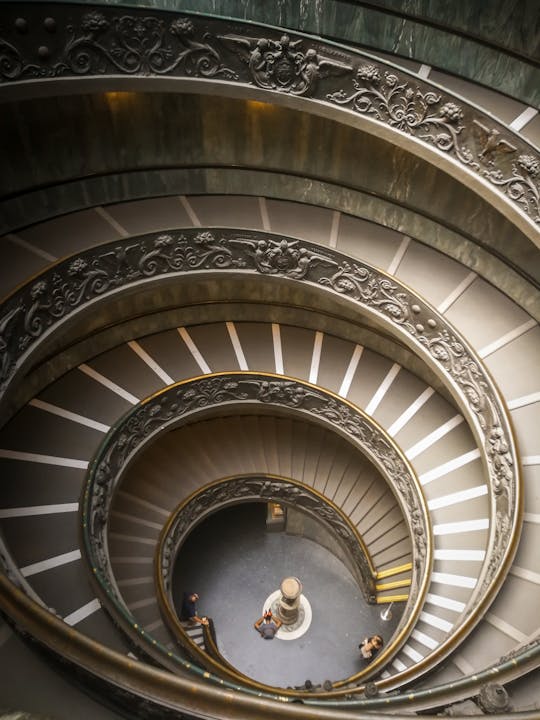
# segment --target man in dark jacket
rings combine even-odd
[[[184,592],[183,597],[180,615],[180,620],[184,621],[188,621],[192,623],[197,623],[205,625],[209,623],[206,617],[199,617],[197,610],[196,604],[199,599],[199,595],[196,593],[192,593]]]

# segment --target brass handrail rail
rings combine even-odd
[[[204,485],[191,493],[179,503],[169,516],[162,529],[156,550],[155,576],[161,578],[165,595],[170,595],[170,576],[175,556],[195,523],[208,514],[241,500],[247,502],[258,500],[299,507],[331,531],[338,542],[357,565],[359,584],[366,583],[362,589],[368,602],[373,603],[375,599],[375,582],[377,574],[369,551],[360,533],[338,506],[321,492],[292,478],[269,473],[245,473],[218,479]],[[264,374],[268,378],[278,377]]]
[[[299,705],[284,696],[272,701],[253,691],[237,693],[224,689],[226,681],[218,680],[220,688],[208,683],[209,675],[195,668],[193,679],[187,679],[133,660],[92,640],[50,613],[29,598],[0,572],[0,606],[17,628],[34,638],[48,653],[59,658],[65,666],[72,664],[77,668],[78,675],[90,679],[98,679],[116,702],[138,701],[140,694],[155,708],[174,708],[208,717],[226,717],[232,720],[251,720],[255,716],[263,720],[275,720],[276,716],[293,720],[369,720],[377,710],[391,710],[394,720],[410,720],[410,711],[450,704],[475,694],[484,684],[494,681],[505,683],[540,666],[540,641],[496,665],[463,678],[412,693],[384,695],[380,697],[357,700],[328,701],[323,703],[306,695]],[[503,720],[537,720],[537,711],[519,713],[504,713]],[[401,708],[406,710],[405,716],[393,711]],[[423,715],[427,718],[439,717]]]
[[[350,526],[351,534],[361,541],[357,531],[335,504],[316,491],[288,478],[267,474],[253,474],[236,476],[215,481],[196,490],[183,500],[171,514],[161,531],[155,554],[154,572],[158,603],[166,625],[194,659],[203,666],[236,682],[240,682],[270,692],[272,688],[256,681],[240,672],[228,662],[221,666],[221,654],[209,653],[211,658],[194,643],[186,632],[174,609],[170,581],[175,556],[192,528],[191,522],[183,522],[183,513],[188,509],[188,518],[199,519],[204,516],[200,512],[189,513],[189,507],[202,498],[205,510],[204,517],[216,508],[204,498],[206,493],[215,491],[220,500],[219,508],[226,506],[220,490],[234,483],[246,489],[241,496],[247,501],[254,499],[270,500],[275,498],[286,505],[287,500],[275,494],[279,492],[279,486],[284,485],[288,501],[298,507],[303,507],[302,495],[315,496],[322,505],[323,515],[325,506],[338,515],[341,527],[345,524]],[[394,642],[388,642],[385,649],[385,658],[389,659],[399,649],[399,645],[406,632],[403,628],[408,624],[403,620],[394,633],[397,637]],[[356,682],[374,671],[371,666],[360,673],[355,674],[345,682]],[[263,494],[258,493],[252,482],[262,479]],[[175,527],[181,523],[182,534],[179,538],[175,535]],[[298,695],[296,691],[292,692],[279,688],[283,695]],[[371,567],[372,579],[376,576],[375,570]],[[368,561],[370,555],[364,547]],[[293,491],[287,493],[287,485]],[[236,499],[232,496],[228,499],[232,502]],[[371,602],[376,602],[375,594]],[[410,620],[411,610],[408,615]]]
[[[323,289],[369,314],[372,319],[415,350],[447,384],[469,421],[482,449],[491,501],[490,541],[483,570],[470,602],[461,619],[459,633],[447,639],[435,652],[438,660],[448,654],[456,640],[464,637],[476,624],[500,585],[515,552],[522,511],[520,468],[508,414],[493,382],[476,354],[445,319],[406,286],[365,263],[356,260],[352,266],[347,257],[328,248],[323,249],[308,243],[253,231],[189,229],[177,235],[154,233],[94,248],[57,264],[28,286],[24,286],[4,303],[0,325],[6,329],[5,361],[3,365],[4,384],[15,383],[44,337],[81,309],[124,288],[191,271],[250,273],[300,282]],[[435,655],[431,654],[404,673],[410,677],[423,670]],[[61,281],[61,294],[48,284],[53,277]]]
[[[202,410],[207,414],[212,407],[221,408],[228,403],[235,405],[257,404],[286,408],[289,414],[306,414],[338,431],[367,455],[388,481],[401,507],[413,541],[413,587],[399,623],[394,641],[367,668],[336,684],[336,688],[353,683],[377,670],[403,645],[421,610],[427,591],[433,558],[431,531],[427,507],[420,484],[407,459],[383,429],[360,409],[330,391],[323,390],[307,382],[268,373],[238,371],[218,373],[179,382],[154,394],[136,406],[111,428],[89,467],[81,512],[85,553],[93,572],[96,588],[111,613],[119,612],[124,622],[124,629],[153,655],[160,652],[159,644],[141,628],[125,605],[116,586],[107,551],[105,530],[112,498],[127,464],[155,437],[180,424],[182,419]],[[200,655],[196,645],[189,643],[180,626],[175,629],[203,664],[207,664],[218,674],[219,668],[211,659]],[[256,682],[237,673],[232,679],[238,682],[245,682],[267,693],[275,692],[275,688]],[[281,694],[298,696],[300,692],[280,689]],[[332,692],[350,693],[350,687]]]
[[[156,577],[162,585],[164,594],[170,598],[170,580],[175,556],[195,523],[208,514],[238,501],[247,502],[256,501],[273,502],[300,508],[332,532],[337,541],[348,554],[358,570],[357,579],[368,603],[375,602],[375,582],[377,575],[370,553],[360,533],[341,509],[321,492],[294,479],[280,475],[263,473],[244,473],[215,480],[200,487],[180,502],[171,513],[162,529],[156,550],[156,560],[155,567]]]

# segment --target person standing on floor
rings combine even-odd
[[[383,638],[379,635],[375,635],[368,638],[366,637],[359,646],[360,652],[362,657],[366,662],[370,662],[376,656],[383,645]]]
[[[259,633],[264,640],[272,640],[283,623],[279,618],[275,618],[270,609],[264,612],[263,616],[254,623],[254,627]]]

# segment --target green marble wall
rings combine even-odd
[[[501,46],[519,54],[540,60],[540,6],[537,0],[448,0],[444,1],[438,0],[376,0],[368,4],[400,13],[404,13],[432,23],[437,23],[452,29]]]
[[[449,225],[465,235],[487,244],[497,244],[503,253],[510,236],[514,248],[519,247],[519,233],[492,206],[434,165],[377,136],[325,118],[279,106],[220,97],[170,93],[101,93],[103,94],[43,98],[11,104],[0,118],[0,137],[4,139],[2,150],[3,172],[0,181],[0,196],[6,196],[83,177],[147,169],[198,166],[255,168],[324,180],[364,191]]]

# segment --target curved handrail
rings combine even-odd
[[[238,278],[251,274],[306,284],[328,292],[333,298],[360,310],[414,350],[445,382],[468,419],[482,449],[491,501],[490,542],[482,572],[468,607],[460,619],[462,637],[474,627],[497,591],[516,549],[522,510],[520,470],[510,421],[496,387],[478,356],[442,315],[406,286],[366,263],[351,260],[340,253],[305,242],[254,231],[187,229],[173,233],[153,233],[100,246],[58,263],[7,299],[0,317],[0,336],[4,343],[1,373],[4,388],[16,381],[44,339],[78,312],[109,296],[150,282],[191,272],[229,273]],[[436,651],[440,658],[451,651],[452,644],[448,638]],[[422,662],[410,668],[409,673],[419,672],[424,666]]]
[[[488,114],[427,81],[359,51],[297,33],[284,37],[282,29],[195,15],[102,6],[98,10],[76,5],[57,6],[58,16],[51,19],[60,40],[53,48],[41,45],[39,54],[29,53],[26,29],[37,25],[20,16],[18,4],[2,4],[7,18],[1,44],[5,61],[0,67],[0,82],[28,90],[34,82],[63,83],[69,78],[177,78],[216,83],[239,91],[242,86],[250,88],[250,95],[263,98],[269,92],[274,102],[286,95],[288,104],[299,101],[312,103],[312,112],[333,110],[333,116],[360,120],[367,131],[393,138],[395,142],[421,153],[451,174],[465,172],[477,192],[484,196],[509,215],[536,243],[540,218],[540,158],[528,142]],[[40,4],[25,3],[25,15],[41,14]]]
[[[213,686],[206,680],[213,680],[210,674],[194,669],[198,677],[187,679],[135,661],[94,641],[49,613],[29,598],[0,573],[0,607],[24,633],[30,634],[50,656],[58,658],[63,666],[75,670],[79,679],[84,678],[95,687],[98,680],[101,689],[115,702],[134,711],[138,708],[141,695],[152,708],[159,710],[175,708],[196,716],[229,718],[233,720],[250,720],[255,716],[263,720],[275,720],[276,716],[293,720],[370,720],[373,712],[382,709],[391,711],[394,720],[410,720],[410,711],[433,707],[456,702],[477,693],[484,684],[494,681],[505,683],[540,666],[540,642],[493,667],[463,678],[412,693],[384,695],[378,698],[327,702],[322,705],[315,699],[304,697],[302,705],[292,703],[288,698],[282,697],[272,701],[253,691],[234,693],[226,687],[226,681],[215,679],[220,687]],[[505,720],[537,720],[537,710],[530,713],[505,713]],[[407,714],[399,715],[399,708],[404,708]]]
[[[220,655],[217,645],[217,636],[215,628],[215,624],[212,618],[207,616],[206,618],[207,624],[202,624],[202,629],[205,646],[208,652],[220,658],[221,664],[226,665],[227,661]]]
[[[195,525],[208,515],[238,502],[250,502],[255,501],[274,502],[299,508],[327,527],[355,564],[357,580],[367,602],[375,603],[375,580],[377,574],[369,552],[359,532],[337,505],[316,490],[291,478],[265,473],[241,474],[213,481],[194,491],[173,510],[161,532],[156,551],[156,575],[168,600],[172,602],[171,588],[172,572],[177,554]]]
[[[404,643],[421,610],[429,582],[433,558],[432,542],[428,510],[420,485],[406,458],[392,440],[373,419],[341,397],[305,382],[267,373],[238,371],[218,373],[177,383],[154,394],[129,411],[109,431],[89,466],[81,511],[85,553],[100,595],[113,615],[119,614],[126,622],[125,631],[151,654],[159,650],[154,640],[139,625],[126,606],[116,585],[108,553],[106,527],[113,496],[128,465],[155,437],[202,413],[221,411],[225,406],[236,407],[261,405],[308,417],[338,432],[370,459],[389,483],[400,505],[412,539],[414,563],[409,598],[395,633],[395,639],[368,667],[338,684],[354,683],[381,667]],[[236,674],[232,680],[247,683],[268,693],[276,689]],[[159,573],[160,595],[166,608],[162,573]],[[299,695],[297,691],[279,689],[282,695]],[[218,674],[219,668],[210,660],[211,669]],[[300,495],[303,490],[297,485],[294,491]],[[167,616],[175,625],[174,615]],[[181,628],[174,628],[183,636]]]
[[[217,635],[213,618],[207,617],[208,624],[202,626],[203,637],[206,651],[218,664],[221,667],[226,669],[232,673],[236,672],[234,666],[225,659],[218,648],[217,639]]]
[[[273,501],[303,509],[329,528],[336,538],[350,554],[352,560],[358,563],[361,587],[369,603],[375,601],[374,587],[375,570],[361,537],[348,519],[334,503],[313,489],[291,479],[268,474],[240,475],[212,482],[195,491],[179,504],[169,517],[161,532],[155,555],[154,573],[159,607],[166,624],[175,637],[179,637],[182,645],[187,646],[189,654],[201,664],[219,674],[224,671],[226,677],[258,687],[264,687],[241,673],[228,662],[223,666],[220,654],[209,652],[212,661],[192,642],[175,612],[171,588],[171,576],[176,556],[195,523],[217,510],[239,501],[246,502],[257,500],[266,502]],[[403,618],[394,633],[396,641],[387,643],[385,656],[387,661],[396,650],[407,618]],[[372,673],[374,668],[371,666],[362,673],[362,677]],[[362,582],[369,582],[368,588],[362,587]],[[355,683],[358,673],[353,676]]]

